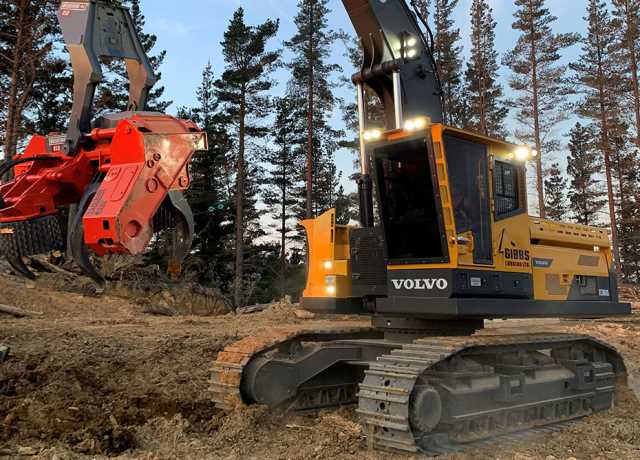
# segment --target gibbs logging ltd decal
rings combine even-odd
[[[530,268],[531,260],[531,254],[529,250],[518,248],[516,243],[515,243],[509,238],[506,238],[506,230],[503,230],[499,247],[499,253],[503,255],[505,264],[506,267],[521,268]],[[505,243],[507,239],[509,240],[509,244]]]

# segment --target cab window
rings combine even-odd
[[[522,211],[521,200],[521,189],[522,175],[519,167],[515,164],[497,160],[494,167],[494,193],[496,218],[504,218],[516,214]]]

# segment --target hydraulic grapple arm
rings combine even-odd
[[[125,61],[129,82],[129,99],[127,111],[144,110],[149,92],[157,80],[149,61],[142,47],[130,15],[126,8],[93,0],[86,1],[62,2],[58,14],[60,24],[71,60],[74,76],[74,91],[73,106],[64,151],[68,154],[75,154],[81,135],[90,131],[93,114],[93,102],[97,86],[103,79],[100,58],[119,58]]]

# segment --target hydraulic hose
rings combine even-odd
[[[436,80],[441,92],[442,92],[442,85],[440,77],[439,72],[438,66],[434,56],[435,41],[434,38],[433,33],[426,19],[422,14],[416,4],[415,0],[411,0],[411,4],[417,17],[425,28],[429,37],[429,41],[423,38],[423,39],[428,50],[430,58],[432,62]]]

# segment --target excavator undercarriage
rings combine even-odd
[[[435,455],[467,449],[489,439],[573,420],[614,407],[617,385],[626,385],[626,370],[621,356],[607,344],[587,336],[566,334],[443,336],[427,336],[403,342],[399,336],[389,339],[378,329],[301,331],[282,329],[246,338],[225,348],[219,355],[213,369],[211,390],[217,407],[227,411],[244,404],[259,404],[299,411],[355,404],[372,448]]]

